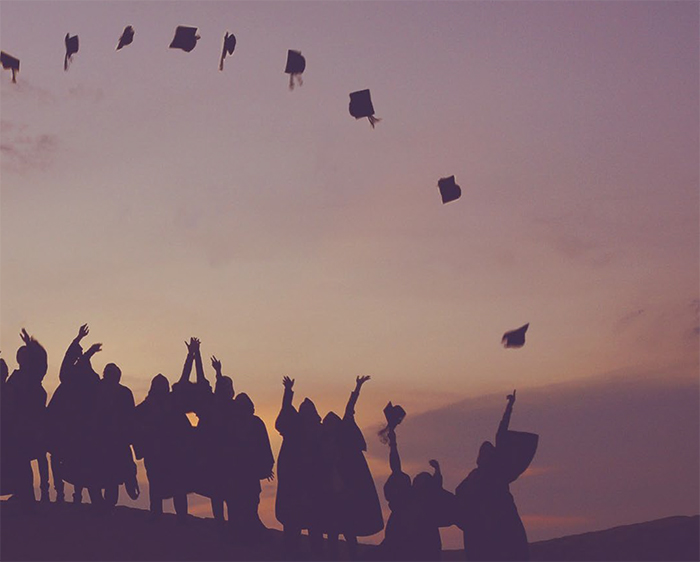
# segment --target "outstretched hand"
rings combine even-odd
[[[84,355],[88,357],[88,358],[95,354],[96,353],[102,350],[102,344],[100,343],[94,343],[87,351]]]
[[[220,360],[219,360],[214,356],[212,356],[211,359],[212,366],[215,370],[217,374],[220,374],[222,370],[222,364]]]
[[[441,470],[440,469],[440,466],[438,461],[434,459],[430,459],[432,460],[429,460],[429,465],[437,471]]]
[[[366,382],[372,378],[368,375],[364,376],[357,376],[356,379],[356,389],[359,390],[365,382]]]
[[[185,344],[188,350],[189,355],[190,354],[194,354],[198,352],[199,351],[200,343],[201,343],[199,339],[195,337],[191,337],[189,342],[185,341]]]
[[[508,395],[507,398],[508,402],[512,405],[515,402],[516,398],[516,390],[514,390],[513,393]]]
[[[25,328],[22,328],[21,332],[20,333],[20,337],[24,343],[28,345],[29,344],[34,341],[34,337],[33,339],[27,332]]]
[[[275,477],[274,470],[271,470],[269,475],[266,477],[264,478],[269,482],[270,482],[274,481]]]
[[[78,331],[78,334],[75,339],[78,341],[82,340],[83,338],[89,334],[89,328],[87,323],[82,325],[81,325]]]
[[[291,390],[293,387],[295,380],[296,379],[291,379],[287,376],[283,376],[283,385],[286,390]]]

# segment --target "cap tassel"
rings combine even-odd
[[[13,68],[11,71],[12,75],[12,83],[16,83],[16,69]]]
[[[371,115],[367,117],[373,129],[375,128],[375,124],[383,119],[375,117],[372,115]]]
[[[295,87],[294,80],[296,76],[297,85],[301,86],[303,85],[303,81],[302,74],[300,73],[290,73],[289,84],[289,91],[293,91]]]

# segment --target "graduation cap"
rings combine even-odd
[[[190,52],[195,48],[197,41],[200,37],[197,33],[197,27],[179,26],[176,29],[174,38],[168,48],[180,49],[186,52]]]
[[[219,66],[219,70],[223,72],[224,60],[227,55],[232,55],[235,49],[236,43],[236,37],[232,34],[226,33],[224,37],[222,52]]]
[[[383,410],[387,421],[388,427],[393,428],[397,426],[402,422],[406,415],[405,410],[399,405],[393,405],[390,401]]]
[[[294,90],[294,79],[296,76],[299,86],[303,85],[303,81],[301,75],[305,71],[306,62],[300,51],[292,50],[288,50],[286,66],[284,72],[290,75],[289,82],[289,89]]]
[[[525,334],[529,326],[529,322],[521,327],[515,330],[511,331],[505,333],[502,338],[502,342],[506,348],[518,348],[522,347],[525,343]]]
[[[448,203],[461,197],[461,190],[460,186],[456,184],[454,174],[453,176],[442,178],[438,181],[438,185],[442,199],[443,204]]]
[[[134,30],[132,26],[128,24],[125,28],[119,40],[118,47],[117,45],[116,50],[119,50],[125,46],[129,45],[133,42],[134,34]]]
[[[67,71],[69,63],[72,59],[73,55],[78,52],[79,48],[79,39],[77,35],[71,37],[69,33],[67,33],[64,42],[65,42],[66,52],[64,60],[64,70]]]
[[[4,70],[5,69],[10,69],[12,73],[12,82],[16,84],[16,73],[19,72],[20,64],[20,60],[4,52],[0,52],[0,62]]]
[[[374,110],[369,89],[367,89],[351,93],[350,98],[349,111],[351,115],[357,119],[367,117],[373,129],[376,123],[382,119],[374,117]]]

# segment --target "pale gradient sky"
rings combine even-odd
[[[94,364],[118,363],[139,401],[158,371],[175,380],[185,357],[184,338],[199,335],[205,355],[217,354],[238,388],[251,394],[277,446],[274,424],[284,373],[296,378],[299,399],[310,394],[322,411],[342,409],[356,374],[372,373],[357,414],[364,427],[380,423],[382,406],[391,398],[415,414],[487,394],[581,380],[616,371],[657,373],[672,386],[698,378],[699,238],[698,142],[699,91],[697,2],[23,2],[3,0],[0,6],[0,47],[22,60],[17,85],[3,70],[0,93],[1,140],[0,349],[12,360],[21,326],[37,336],[50,352],[50,370],[44,386],[53,391],[62,354],[82,322],[91,324],[89,340],[105,344]],[[379,123],[375,130],[348,115],[349,92],[370,87]],[[288,92],[284,64],[289,48],[301,50],[308,60],[303,86]],[[176,25],[196,25],[202,38],[192,53],[167,49]],[[436,186],[439,177],[455,174],[463,198],[443,207]],[[530,321],[526,347],[505,351],[500,345],[501,333]],[[65,33],[80,35],[80,50],[68,72],[62,71]],[[239,41],[222,74],[217,68],[223,36],[228,29]],[[135,43],[118,52],[113,51],[123,27],[134,25]],[[537,537],[555,536],[562,528],[545,525]],[[576,531],[593,528],[589,515]],[[618,522],[635,520],[632,508]],[[697,430],[698,415],[687,426]]]

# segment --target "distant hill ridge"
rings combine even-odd
[[[281,531],[271,530],[263,543],[255,546],[242,546],[231,544],[220,536],[212,518],[191,517],[186,525],[179,524],[174,515],[164,514],[160,520],[152,521],[148,511],[119,506],[111,513],[98,515],[87,505],[38,504],[33,513],[22,513],[16,504],[3,501],[0,505],[0,560],[103,561],[128,560],[142,561],[261,560],[281,560]],[[662,519],[533,543],[531,549],[531,560],[590,561],[620,561],[624,560],[649,561],[696,561],[700,559],[700,516],[676,516]],[[363,559],[376,558],[376,547],[364,545],[359,552]],[[463,551],[451,550],[443,553],[443,560],[463,560]],[[346,554],[341,544],[341,557]]]

